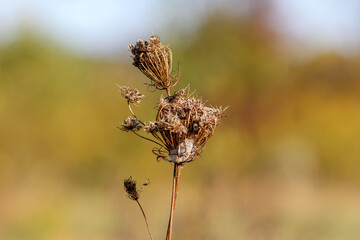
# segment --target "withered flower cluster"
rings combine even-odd
[[[133,89],[129,87],[123,86],[118,86],[121,94],[128,102],[129,103],[135,103],[139,104],[144,96],[144,94],[141,94],[138,90],[137,88]]]
[[[205,106],[205,103],[200,99],[190,97],[188,93],[185,93],[185,89],[178,90],[172,97],[162,98],[158,101],[157,107],[158,111],[155,122],[148,122],[150,123],[143,128],[150,133],[164,145],[164,150],[162,147],[153,149],[153,153],[157,155],[158,158],[161,158],[170,162],[183,163],[192,161],[200,154],[208,139],[213,135],[215,128],[219,123],[219,120],[224,116],[224,112],[222,108],[213,108]]]
[[[136,182],[137,181],[133,180],[131,176],[130,177],[124,180],[124,188],[130,199],[133,200],[137,201],[139,198],[139,193],[137,189]]]
[[[175,86],[178,80],[177,77],[171,76],[172,68],[172,53],[169,47],[165,46],[160,42],[160,38],[157,36],[151,36],[149,41],[145,41],[139,40],[135,45],[129,45],[129,49],[131,50],[133,60],[133,65],[145,74],[151,81],[148,85],[153,86],[160,90],[165,90],[168,92],[171,87]]]
[[[142,127],[141,123],[135,118],[131,116],[129,116],[126,120],[125,119],[121,125],[120,130],[127,132],[130,131],[137,131],[141,129]]]
[[[133,56],[133,65],[140,69],[151,81],[150,85],[154,86],[158,89],[167,91],[168,96],[165,98],[160,98],[156,107],[158,111],[156,116],[156,120],[145,125],[142,121],[138,120],[130,107],[130,103],[138,103],[144,95],[140,93],[137,89],[134,90],[128,87],[121,87],[120,90],[123,97],[128,101],[128,105],[133,117],[129,117],[122,123],[121,130],[135,132],[143,127],[146,132],[151,134],[156,140],[152,140],[136,133],[138,136],[156,143],[160,146],[153,149],[153,153],[160,159],[181,164],[195,160],[200,154],[209,138],[213,135],[214,131],[220,120],[224,115],[225,109],[208,107],[205,104],[203,100],[192,97],[187,89],[181,89],[170,95],[170,88],[176,85],[178,78],[171,76],[172,62],[172,57],[170,48],[161,44],[159,36],[151,36],[148,42],[140,40],[134,45],[130,45],[129,47]]]

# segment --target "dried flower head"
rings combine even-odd
[[[207,107],[203,101],[194,97],[190,97],[187,93],[185,97],[185,90],[181,89],[172,96],[159,100],[157,107],[158,111],[156,120],[155,122],[151,122],[143,128],[163,143],[165,149],[156,148],[152,151],[159,157],[170,162],[182,163],[194,161],[198,155],[199,156],[207,141],[212,135],[221,118],[224,117],[224,111],[221,107],[217,108]]]
[[[140,196],[136,186],[136,181],[132,179],[131,175],[128,179],[124,179],[124,188],[127,193],[129,198],[136,201],[138,200]]]
[[[160,90],[164,89],[168,91],[170,87],[176,86],[177,81],[177,77],[171,77],[172,67],[172,54],[170,48],[160,43],[160,38],[157,36],[151,36],[148,41],[144,41],[140,40],[135,45],[129,45],[129,49],[131,50],[133,61],[133,65],[142,71],[152,82],[147,85],[153,86]]]
[[[123,86],[118,86],[121,94],[128,102],[129,103],[135,103],[139,104],[144,96],[144,94],[141,94],[138,90],[137,88],[133,89],[129,87]]]
[[[131,116],[129,116],[126,120],[125,119],[121,125],[120,130],[127,132],[130,131],[137,131],[141,129],[142,127],[140,121],[135,118]]]

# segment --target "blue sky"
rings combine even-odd
[[[305,47],[315,48],[321,50],[331,49],[348,53],[355,51],[360,52],[360,0],[275,0],[279,17],[275,22],[286,34],[289,40],[294,44],[299,44]]]
[[[93,56],[105,56],[127,50],[127,43],[135,41],[139,38],[145,38],[154,33],[162,34],[170,25],[180,31],[195,29],[204,18],[207,12],[224,5],[224,1],[216,0],[186,0],[178,1],[152,0],[138,0],[134,1],[122,0],[0,0],[0,42],[7,42],[15,38],[18,33],[24,26],[28,25],[60,44],[78,53]],[[274,10],[275,14],[271,21],[271,25],[278,31],[285,35],[290,45],[297,45],[310,49],[315,49],[319,51],[333,49],[347,53],[360,50],[360,0],[268,0],[275,4]],[[228,10],[237,13],[246,12],[247,4],[239,4],[242,0],[228,0],[229,6],[234,5],[236,9]]]

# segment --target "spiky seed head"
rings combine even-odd
[[[200,154],[206,143],[213,133],[221,118],[223,118],[225,109],[217,108],[207,107],[203,101],[194,97],[190,97],[189,94],[185,95],[185,90],[183,89],[173,93],[175,94],[164,99],[160,99],[157,105],[158,111],[157,117],[155,122],[151,122],[144,127],[146,131],[155,135],[161,136],[166,148],[168,155],[162,155],[163,151],[157,150],[153,151],[157,156],[171,162],[175,162],[179,163],[190,162],[196,159]]]
[[[140,121],[135,118],[131,116],[129,116],[126,120],[125,119],[121,125],[120,130],[127,132],[130,131],[137,131],[141,129],[142,127]]]
[[[140,40],[134,45],[129,45],[129,48],[132,54],[133,61],[133,65],[139,69],[145,75],[150,79],[150,83],[147,85],[153,86],[160,90],[166,89],[167,90],[171,87],[175,86],[177,82],[177,77],[171,77],[172,67],[172,54],[170,48],[162,44],[158,36],[151,36],[148,41],[144,41]]]
[[[138,89],[133,89],[129,87],[125,86],[118,86],[121,94],[128,102],[129,103],[135,103],[139,104],[144,96],[144,94],[140,93]]]

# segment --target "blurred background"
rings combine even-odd
[[[325,240],[360,240],[360,2],[356,0],[295,0],[291,1],[273,0],[187,0],[183,1],[61,0],[14,0],[0,2],[0,240],[93,240],[148,239],[145,224],[136,203],[128,199],[123,189],[123,179],[132,175],[140,184],[150,177],[151,184],[145,188],[140,199],[147,213],[155,239],[165,238],[170,203],[172,167],[168,162],[157,162],[151,151],[153,145],[131,134],[119,131],[117,127],[129,114],[125,100],[121,98],[116,84],[135,87],[147,95],[134,111],[144,121],[154,120],[155,104],[162,92],[149,92],[143,83],[147,80],[132,64],[127,45],[156,34],[173,50],[174,70],[178,63],[182,71],[178,87],[188,86],[214,106],[230,106],[224,119],[209,142],[201,158],[186,166],[182,173],[174,226],[174,239]]]

